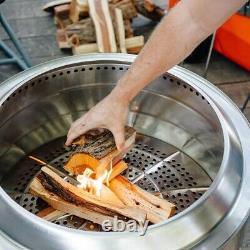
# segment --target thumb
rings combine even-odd
[[[125,142],[124,126],[122,125],[118,127],[117,126],[109,129],[111,130],[111,131],[114,137],[117,149],[120,151],[123,149]]]

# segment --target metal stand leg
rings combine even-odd
[[[22,65],[26,64],[25,68],[27,68],[31,67],[31,64],[29,59],[23,49],[20,43],[16,37],[12,29],[5,18],[2,14],[1,12],[0,14],[0,21],[4,28],[7,33],[15,46],[17,50],[20,54],[22,56],[24,63],[23,61]],[[18,61],[21,61],[21,58],[20,60],[3,42],[2,41],[1,46],[5,51],[6,53],[10,55],[10,52],[13,56],[14,54],[14,57],[19,59]],[[21,66],[20,62],[18,62],[18,64],[21,68],[20,64]]]
[[[203,74],[204,77],[206,78],[209,65],[212,53],[214,43],[216,31],[215,33],[214,31],[210,45],[208,54],[206,62],[205,67]]]
[[[10,58],[1,59],[0,61],[0,65],[7,64],[15,63],[18,64],[19,67],[23,70],[27,69],[28,68],[30,67],[16,55],[9,47],[5,45],[6,44],[2,41],[0,41],[0,47],[6,54],[6,55],[10,57]]]
[[[250,93],[248,93],[248,95],[241,109],[242,112],[244,112],[248,103],[250,100]]]

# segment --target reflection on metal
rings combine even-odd
[[[28,213],[16,203],[0,188],[0,218],[7,217],[15,222],[15,227],[6,220],[0,220],[0,228],[19,243],[33,249],[82,249],[83,244],[99,250],[108,248],[112,245],[115,249],[124,250],[130,245],[137,249],[157,249],[160,243],[168,249],[186,249],[191,246],[202,249],[215,249],[220,247],[241,227],[249,212],[249,196],[250,168],[250,156],[247,152],[250,147],[249,126],[242,115],[226,96],[210,83],[186,70],[176,67],[157,79],[137,96],[129,116],[129,123],[138,130],[136,146],[126,157],[130,169],[124,174],[143,188],[159,194],[177,204],[178,214],[161,225],[150,226],[145,236],[141,237],[132,234],[108,233],[81,232],[63,227],[57,227],[52,223],[47,223]],[[28,182],[40,169],[40,165],[24,157],[30,154],[54,166],[61,167],[68,155],[63,146],[64,142],[63,138],[66,134],[71,122],[88,110],[110,92],[118,80],[127,70],[134,57],[128,55],[112,54],[69,57],[40,65],[22,73],[3,83],[0,87],[0,156],[0,174],[1,186],[8,191],[23,193]],[[70,227],[93,231],[98,229],[88,224],[74,226],[75,218],[68,222],[64,222],[65,218],[56,223],[62,225],[69,223]],[[32,235],[32,241],[27,240],[27,235]],[[25,228],[25,230],[15,230],[18,228]],[[172,155],[171,159],[163,160]]]

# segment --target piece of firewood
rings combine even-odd
[[[175,210],[175,205],[150,193],[145,191],[134,184],[133,184],[123,177],[122,176],[118,176],[110,182],[110,188],[126,205],[139,208],[145,211],[147,215],[147,219],[153,223],[158,223],[163,221],[167,219],[174,214]]]
[[[96,42],[96,37],[94,24],[91,18],[85,18],[76,23],[75,23],[68,25],[65,29],[66,32],[68,36],[77,35],[81,44],[84,43],[91,43]]]
[[[144,36],[136,36],[134,37],[128,38],[125,40],[126,48],[129,49],[136,47],[143,46],[144,44]]]
[[[71,22],[68,18],[62,18],[58,16],[54,16],[54,21],[58,29],[65,29],[69,24],[70,26]]]
[[[106,0],[88,0],[90,16],[91,16],[95,26],[98,48],[99,52],[117,52],[114,30],[109,10],[108,1]]]
[[[70,7],[70,5],[68,4],[63,4],[65,5],[60,5],[55,7],[54,10],[54,12],[55,16],[59,17],[63,19],[67,19],[69,15]]]
[[[80,45],[80,40],[78,35],[77,34],[73,34],[69,39],[69,43],[71,46],[72,47],[76,47]]]
[[[122,151],[117,150],[114,138],[112,134],[109,130],[105,129],[101,133],[93,135],[91,131],[81,136],[75,141],[72,143],[76,145],[75,146],[72,151],[72,154],[68,161],[64,167],[69,173],[74,174],[79,171],[83,172],[87,167],[91,169],[96,173],[96,177],[99,177],[105,170],[109,170],[111,162],[114,167],[132,147],[135,141],[136,132],[133,128],[126,126],[125,129],[125,143]]]
[[[117,37],[119,44],[120,52],[125,53],[127,53],[125,42],[125,29],[123,19],[123,15],[121,9],[116,8],[115,11],[116,28]]]
[[[48,221],[53,221],[65,215],[65,212],[60,211],[55,209],[56,208],[50,207],[48,207],[42,210],[38,213],[37,212],[37,216],[44,219]]]
[[[44,11],[50,12],[54,10],[54,7],[66,4],[68,4],[72,1],[70,0],[54,0],[56,1],[51,1],[44,5],[42,8]]]
[[[56,35],[57,42],[60,49],[66,49],[71,48],[71,45],[69,43],[67,34],[66,34],[65,30],[61,29],[58,29]]]
[[[126,38],[125,43],[127,51],[131,53],[130,51],[133,51],[133,53],[137,52],[139,52],[144,45],[144,37],[142,36],[136,36],[134,37]],[[72,49],[74,55],[91,53],[95,53],[98,52],[98,47],[96,43],[93,43],[89,44],[84,44],[77,47],[74,47],[73,50]]]
[[[125,36],[126,38],[130,38],[134,36],[133,30],[132,27],[132,22],[130,20],[126,19],[124,20],[125,32]]]
[[[80,17],[84,17],[88,16],[88,13],[89,9],[87,0],[72,0],[70,6],[70,11],[69,16],[71,20],[73,23],[77,23],[80,19]]]
[[[116,8],[117,8],[121,9],[124,19],[130,20],[138,15],[138,13],[133,2],[133,0],[120,0],[122,1],[111,2],[110,5],[111,12],[114,12]]]
[[[146,0],[134,0],[134,3],[137,10],[140,14],[154,21],[160,21],[161,19],[165,14],[165,13],[164,9],[160,8],[160,7],[155,5],[152,1]]]
[[[93,53],[99,52],[98,51],[98,47],[96,43],[91,43],[87,44],[83,44],[76,47],[73,47],[72,51],[74,55],[84,54]]]
[[[137,221],[144,221],[145,217],[145,212],[142,210],[137,208],[126,206],[117,198],[113,198],[117,195],[113,194],[111,199],[108,195],[103,195],[97,196],[90,193],[67,182],[47,167],[43,167],[40,174],[36,177],[39,181],[46,190],[58,196],[66,202],[70,202],[74,205],[105,214],[109,215],[114,214],[123,216],[128,217]],[[73,214],[73,212],[69,211],[62,210],[56,207],[49,203],[53,207],[58,210]],[[32,192],[34,185],[30,184]],[[103,193],[103,187],[101,191]]]
[[[66,201],[57,195],[53,192],[49,192],[49,191],[45,189],[38,178],[34,178],[30,186],[30,191],[33,195],[34,194],[42,199],[50,205],[56,212],[57,213],[71,214],[79,217],[93,222],[101,225],[106,220],[112,220],[115,215],[118,215],[115,213],[111,212],[106,209],[99,208],[95,208],[95,210],[90,208],[87,208],[83,205],[77,205],[70,201]],[[46,216],[42,218],[46,219]],[[122,219],[124,219],[123,216]]]

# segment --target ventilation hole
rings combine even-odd
[[[74,72],[78,72],[78,69],[75,69]]]
[[[107,70],[109,68],[106,66],[105,65],[104,70]]]
[[[52,77],[55,78],[56,76],[56,74],[53,74]]]
[[[50,78],[47,76],[46,75],[45,80],[48,80]]]
[[[123,70],[123,67],[120,67],[119,70]]]
[[[187,87],[184,83],[183,87],[186,89]]]
[[[62,76],[63,74],[63,72],[60,72],[59,75]]]
[[[102,69],[98,66],[98,67],[95,68],[98,70]]]
[[[113,67],[112,66],[112,70],[115,70],[117,68]]]
[[[14,93],[13,92],[12,97],[15,97],[16,95],[16,93]]]
[[[67,220],[64,220],[63,223],[63,225],[67,225],[68,224]]]
[[[164,78],[162,79],[167,80],[167,77],[165,76],[162,77]]]
[[[81,71],[85,71],[85,68],[82,68]]]
[[[67,74],[70,74],[72,72],[68,71],[67,70]]]
[[[181,85],[182,84],[178,81],[177,80],[177,85]]]
[[[40,79],[37,81],[40,83],[43,81]]]
[[[93,67],[90,67],[89,70],[92,71],[93,69]]]
[[[200,97],[204,100],[205,100],[205,97],[203,96]]]
[[[193,89],[192,88],[188,89],[191,91],[189,92],[193,92]]]
[[[196,92],[196,95],[199,96],[199,94],[200,93]]]
[[[22,89],[20,89],[19,88],[18,93],[21,93],[22,91]]]

